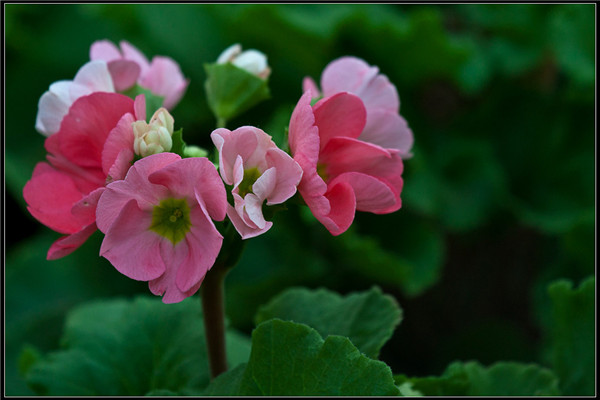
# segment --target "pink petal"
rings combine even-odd
[[[356,206],[356,201],[352,187],[344,182],[339,182],[341,183],[329,186],[324,198],[328,201],[329,207],[329,212],[322,212],[326,209],[321,205],[310,198],[306,202],[313,214],[329,231],[332,235],[336,236],[346,231],[353,222]]]
[[[59,239],[52,244],[47,254],[47,260],[53,260],[58,259],[70,254],[83,244],[97,229],[96,224],[92,223],[84,228],[80,231]]]
[[[314,107],[315,125],[319,128],[320,148],[322,150],[331,138],[342,136],[356,138],[361,134],[366,122],[366,110],[360,98],[352,94],[343,92],[323,99],[316,103]]]
[[[122,60],[115,60],[108,63],[108,68],[112,78],[116,91],[123,91],[130,88],[135,85],[139,76],[140,76],[141,70],[138,64],[132,61]]]
[[[378,74],[378,68],[369,66],[366,62],[361,59],[354,57],[342,57],[329,63],[322,73],[321,80],[321,86],[324,96],[330,96],[339,92],[349,92],[357,94],[361,93],[362,89]]]
[[[95,224],[96,216],[96,208],[99,200],[101,196],[105,189],[105,187],[100,187],[90,193],[74,204],[70,212],[76,217],[84,224],[90,224],[94,223],[94,231],[96,228]]]
[[[301,97],[292,113],[289,126],[289,143],[291,152],[294,158],[301,166],[304,171],[311,168],[316,168],[320,146],[319,130],[315,125],[315,118],[313,110],[311,106],[311,96],[309,92],[305,92]]]
[[[355,93],[362,99],[368,112],[375,110],[383,110],[398,113],[400,104],[399,97],[396,88],[385,75],[379,74],[368,82],[361,90]]]
[[[127,41],[120,41],[120,47],[122,51],[124,58],[128,60],[136,62],[139,66],[141,70],[141,74],[145,74],[148,69],[149,69],[150,65],[147,58],[136,48]]]
[[[36,117],[36,130],[46,136],[49,136],[55,133],[60,129],[60,125],[64,116],[67,114],[70,104],[58,95],[50,91],[46,91],[40,98],[38,105],[38,113]]]
[[[120,52],[118,48],[111,42],[107,40],[100,40],[93,43],[90,48],[90,60],[103,60],[107,62],[118,59],[122,57]]]
[[[397,113],[383,110],[375,110],[369,112],[367,116],[367,123],[359,139],[368,142],[379,145],[384,148],[398,150],[403,157],[409,156],[413,143],[413,134],[411,130],[408,126],[406,120]]]
[[[148,70],[142,73],[139,82],[141,86],[149,89],[154,93],[164,97],[164,101],[163,106],[168,109],[172,108],[178,103],[187,87],[188,82],[184,77],[177,63],[170,58],[166,57],[156,56],[153,59]]]
[[[77,187],[69,175],[63,172],[51,169],[49,166],[44,166],[45,163],[39,163],[34,172],[32,179],[27,182],[23,190],[23,196],[28,206],[27,209],[36,219],[45,225],[56,231],[69,234],[78,232],[84,227],[84,223],[78,218],[71,213],[71,209],[75,203],[79,201],[84,195]]]
[[[149,229],[152,222],[152,214],[139,209],[136,201],[132,199],[125,204],[108,230],[101,246],[100,255],[108,259],[117,270],[128,277],[136,280],[147,281],[155,279],[165,273],[166,267],[161,256],[160,245],[162,241],[169,241]],[[99,203],[98,208],[102,206],[103,195]]]
[[[113,164],[109,170],[106,179],[106,184],[110,183],[116,180],[120,180],[124,179],[131,166],[134,159],[135,155],[132,149],[125,148],[120,151],[115,160]]]
[[[226,194],[224,185],[213,164],[206,158],[199,158],[195,157],[178,160],[148,175],[149,182],[156,184],[165,186],[174,196],[184,196],[190,199],[196,199],[205,205],[210,216],[215,220],[223,220],[226,214]],[[146,157],[140,161],[158,156],[172,153],[160,153],[152,156]]]
[[[260,200],[262,206],[262,201],[271,195],[276,187],[277,183],[277,178],[278,172],[275,167],[271,167],[262,173],[262,174],[254,183],[252,187],[252,191],[257,198]]]
[[[139,95],[135,97],[134,103],[135,117],[136,120],[142,120],[146,121],[146,104],[145,95],[143,94],[139,94]]]
[[[235,208],[228,204],[227,215],[228,217],[242,238],[242,239],[246,239],[250,238],[255,237],[265,232],[271,228],[273,224],[269,221],[267,221],[263,229],[261,229],[247,225],[244,221],[239,215]]]
[[[116,125],[110,132],[104,144],[102,152],[102,169],[105,174],[108,175],[111,168],[117,159],[122,150],[127,149],[131,150],[133,147],[135,138],[134,135],[132,125],[135,120],[131,113],[126,113],[121,118]],[[133,153],[130,161],[133,161]],[[118,179],[118,178],[112,175],[112,178]]]
[[[303,80],[303,92],[311,91],[311,97],[313,98],[317,98],[321,95],[319,90],[315,82],[312,78],[306,76]]]
[[[265,227],[266,223],[262,211],[262,206],[263,200],[259,198],[255,195],[249,192],[244,199],[245,204],[244,208],[249,219],[255,224],[257,228],[262,229]]]
[[[190,212],[191,227],[185,238],[188,250],[188,257],[183,262],[176,264],[173,262],[170,266],[178,269],[175,283],[180,291],[185,292],[189,290],[202,280],[208,271],[213,265],[221,249],[223,238],[216,228],[211,220],[200,207],[195,207]]]
[[[68,114],[64,117],[61,130],[54,135],[59,144],[60,151],[68,159],[79,166],[102,168],[102,152],[108,135],[125,113],[133,113],[133,100],[120,94],[99,92],[79,98],[71,107]]]
[[[299,164],[292,159],[289,155],[280,149],[276,148],[272,148],[267,151],[266,158],[267,164],[277,169],[275,190],[266,197],[268,201],[267,204],[269,205],[282,203],[293,196],[296,193],[297,187],[301,180],[303,174],[302,169]]]

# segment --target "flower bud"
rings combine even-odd
[[[166,109],[161,107],[154,114],[148,123],[142,120],[136,121],[132,124],[134,135],[134,152],[139,156],[143,157],[171,150],[174,122],[173,118]]]
[[[217,60],[217,64],[224,64],[228,62],[262,79],[267,79],[270,74],[271,70],[268,65],[266,56],[263,53],[253,49],[247,50],[242,52],[242,48],[240,44],[234,44],[222,52]]]

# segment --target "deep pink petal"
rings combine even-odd
[[[114,87],[116,91],[123,91],[128,89],[135,85],[140,75],[141,71],[140,66],[135,62],[122,59],[111,61],[108,64],[108,68],[114,83]]]
[[[84,193],[80,192],[70,176],[63,172],[52,169],[48,166],[37,167],[31,180],[27,182],[23,190],[23,195],[28,207],[28,211],[39,221],[57,232],[70,234],[80,231],[85,225],[82,221],[71,213],[72,206],[84,197]]]
[[[61,258],[70,254],[83,244],[97,229],[96,224],[92,223],[84,228],[80,231],[61,238],[57,240],[52,244],[47,253],[47,260],[53,260]]]
[[[90,224],[95,223],[96,217],[96,208],[99,200],[101,196],[105,189],[105,187],[100,187],[85,196],[80,200],[74,204],[70,212],[84,224]]]
[[[413,134],[405,119],[397,113],[383,110],[376,110],[368,113],[366,126],[358,139],[375,144],[385,148],[398,150],[403,157],[408,157],[413,144]]]
[[[356,203],[354,192],[351,186],[343,182],[336,184],[328,187],[328,190],[323,198],[327,200],[329,207],[329,212],[323,212],[327,209],[320,202],[316,202],[317,199],[311,198],[306,202],[313,214],[329,231],[332,235],[336,236],[346,231],[352,223],[355,215]]]
[[[370,175],[357,172],[348,172],[340,175],[331,181],[330,185],[336,185],[342,182],[346,183],[352,187],[356,200],[356,209],[360,211],[365,211],[380,214],[389,213],[398,210],[401,206],[400,193],[392,186],[386,182]]]
[[[320,147],[319,130],[315,125],[315,118],[313,110],[311,106],[311,96],[309,92],[305,92],[301,97],[292,113],[289,126],[289,142],[291,153],[295,161],[299,163],[305,174],[307,170],[316,169]]]
[[[166,268],[160,253],[160,243],[167,240],[149,229],[152,222],[152,214],[139,209],[136,202],[133,198],[125,204],[108,230],[101,246],[100,255],[108,259],[119,272],[135,280],[146,281],[156,279],[164,273]],[[103,196],[99,202],[98,209],[103,205]]]
[[[360,98],[352,94],[343,92],[323,99],[316,103],[313,108],[315,120],[315,124],[318,128],[318,132],[320,140],[320,149],[322,150],[331,138],[344,136],[345,137],[355,138],[359,137],[366,123],[366,110]]]
[[[133,149],[135,137],[133,131],[132,125],[135,120],[131,113],[126,113],[121,118],[116,125],[110,132],[104,144],[102,155],[102,169],[104,174],[108,175],[111,168],[117,159],[120,152],[125,149]],[[133,153],[130,161],[133,161]],[[112,178],[118,179],[118,178],[112,175]]]
[[[102,153],[105,142],[109,134],[124,114],[133,112],[133,100],[120,94],[98,92],[80,98],[72,105],[68,113],[63,120],[60,131],[54,135],[58,141],[61,154],[75,164],[84,167],[91,167],[102,168]]]
[[[211,218],[218,220],[222,220],[226,214],[226,194],[224,185],[213,164],[206,158],[193,157],[176,161],[152,173],[148,177],[149,182],[159,185],[164,185],[175,196],[183,196],[189,199],[197,199],[204,204]],[[171,154],[169,153],[162,153],[141,159],[142,160],[157,156],[161,154]]]

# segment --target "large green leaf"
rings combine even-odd
[[[151,391],[162,390],[177,392],[185,388],[202,388],[209,383],[209,371],[200,303],[195,297],[176,304],[165,305],[159,299],[139,297],[133,301],[121,300],[99,301],[83,305],[76,309],[68,316],[63,341],[65,349],[51,354],[32,365],[27,374],[28,383],[38,394],[60,396],[77,395],[143,395]],[[248,359],[249,349],[248,340],[239,335],[228,334],[229,364],[233,366]]]
[[[383,294],[379,288],[372,288],[369,292],[353,293],[343,297],[338,294],[325,289],[311,290],[300,288],[292,288],[282,293],[260,309],[255,318],[257,325],[272,318],[278,318],[306,324],[317,330],[323,338],[333,334],[348,337],[359,350],[370,357],[376,358],[381,348],[392,335],[394,330],[401,320],[402,311],[393,297]]]
[[[457,362],[450,364],[443,374],[439,377],[409,378],[401,375],[396,377],[396,382],[400,384],[411,381],[413,389],[417,390],[427,396],[529,396],[540,395],[544,396],[559,395],[558,380],[552,372],[535,364],[527,364],[512,362],[498,362],[486,368],[476,361],[466,362],[467,363]]]
[[[549,286],[548,290],[553,303],[553,336],[552,359],[556,373],[560,378],[560,384],[563,394],[571,396],[592,396],[595,391],[595,353],[595,277],[590,277],[583,282],[578,289],[574,289],[571,281],[562,280],[554,283]]]
[[[346,337],[330,336],[323,340],[317,331],[305,325],[276,319],[272,319],[259,325],[252,334],[252,350],[249,361],[244,371],[242,365],[217,378],[206,390],[205,395],[255,396],[264,395],[295,396],[352,396],[366,396],[371,395],[382,396],[397,395],[398,391],[388,366],[382,362],[373,360],[361,354]]]

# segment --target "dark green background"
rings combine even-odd
[[[396,297],[404,310],[404,320],[379,356],[397,373],[422,376],[441,373],[451,361],[474,359],[486,364],[503,359],[548,364],[549,299],[545,290],[550,281],[564,277],[577,283],[595,271],[595,116],[594,5],[147,5],[50,5],[6,4],[5,9],[5,101],[6,261],[5,278],[6,394],[31,394],[17,371],[17,360],[24,343],[45,351],[57,348],[66,311],[88,299],[149,293],[146,283],[130,281],[97,255],[102,236],[98,233],[73,255],[57,261],[45,261],[46,249],[59,236],[35,221],[26,211],[21,191],[37,162],[44,159],[43,137],[34,130],[38,99],[53,81],[72,78],[89,57],[89,46],[97,39],[128,40],[148,56],[167,55],[177,60],[191,83],[183,100],[173,111],[177,128],[183,127],[185,142],[211,148],[209,136],[215,124],[204,97],[204,63],[213,62],[224,48],[235,42],[266,53],[273,72],[270,78],[271,98],[228,123],[230,128],[251,124],[262,128],[280,143],[294,105],[301,95],[301,80],[308,75],[318,80],[327,63],[342,55],[355,55],[380,68],[399,89],[402,113],[415,133],[414,157],[405,163],[403,209],[391,215],[358,214],[351,230],[335,239],[304,210],[293,207],[275,217],[273,230],[249,242],[239,266],[228,276],[227,315],[233,327],[250,333],[256,308],[288,286],[328,287],[341,293],[367,289],[375,284]]]

